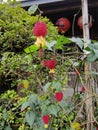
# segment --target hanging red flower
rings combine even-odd
[[[82,92],[84,93],[85,91],[85,86],[82,86],[81,91]]]
[[[44,115],[42,118],[44,125],[45,128],[48,128],[48,125],[50,120],[50,116],[48,115]]]
[[[41,22],[37,21],[35,25],[34,24],[33,32],[36,37],[43,36],[41,37],[45,37],[47,33],[47,29],[46,24],[45,22]]]
[[[61,92],[56,92],[55,95],[55,97],[58,102],[62,101],[63,97],[63,93]]]
[[[50,59],[51,60],[46,60],[45,62],[45,66],[50,69],[50,73],[55,73],[54,70],[56,66],[56,60]]]

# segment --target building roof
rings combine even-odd
[[[41,10],[46,14],[50,14],[53,13],[51,14],[58,12],[67,11],[68,9],[68,11],[80,8],[81,6],[81,0],[23,0],[25,1],[21,1],[22,5],[22,7],[27,8],[35,4],[38,4]],[[98,0],[88,0],[89,8],[98,7]]]
[[[58,2],[63,1],[65,0],[23,0],[25,1],[21,1],[23,7],[32,6],[30,5],[37,4],[41,4],[39,5],[45,4],[57,2],[60,1]]]

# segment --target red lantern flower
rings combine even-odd
[[[63,98],[63,93],[61,92],[56,92],[55,97],[58,102],[60,102]]]
[[[51,59],[52,60],[46,60],[45,62],[45,66],[50,69],[50,73],[54,73],[54,70],[56,66],[56,61]]]
[[[42,118],[44,125],[45,128],[48,128],[48,125],[50,120],[50,116],[48,115],[44,115]]]
[[[83,86],[82,85],[81,92],[85,92],[85,86]]]
[[[45,22],[41,22],[37,21],[35,25],[34,24],[33,32],[36,37],[41,37],[39,36],[45,37],[47,33],[47,29],[46,24]]]
[[[81,19],[83,19],[81,15],[78,19],[77,24],[81,30],[82,28],[83,30],[83,20]],[[92,17],[93,16],[89,15],[89,28],[93,27],[92,26],[92,20],[93,22],[92,18]]]
[[[69,30],[70,26],[70,21],[66,18],[61,18],[57,20],[56,25],[58,29],[59,32],[63,34]]]

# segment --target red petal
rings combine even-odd
[[[43,36],[44,38],[47,33],[46,23],[37,21],[35,25],[34,26],[33,31],[34,35],[38,37],[39,36]]]
[[[55,97],[58,102],[62,100],[63,98],[63,93],[61,92],[57,92],[55,95]]]
[[[48,115],[44,115],[42,118],[42,119],[44,123],[44,124],[48,124],[50,119],[50,116]]]
[[[45,62],[45,66],[50,69],[54,69],[56,65],[56,61],[54,60],[46,60]]]

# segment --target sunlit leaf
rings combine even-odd
[[[28,12],[30,15],[33,14],[37,11],[38,7],[38,5],[36,4],[34,5],[32,5],[28,10]]]
[[[32,45],[23,50],[27,53],[29,53],[34,52],[38,50],[38,47],[36,45]]]

